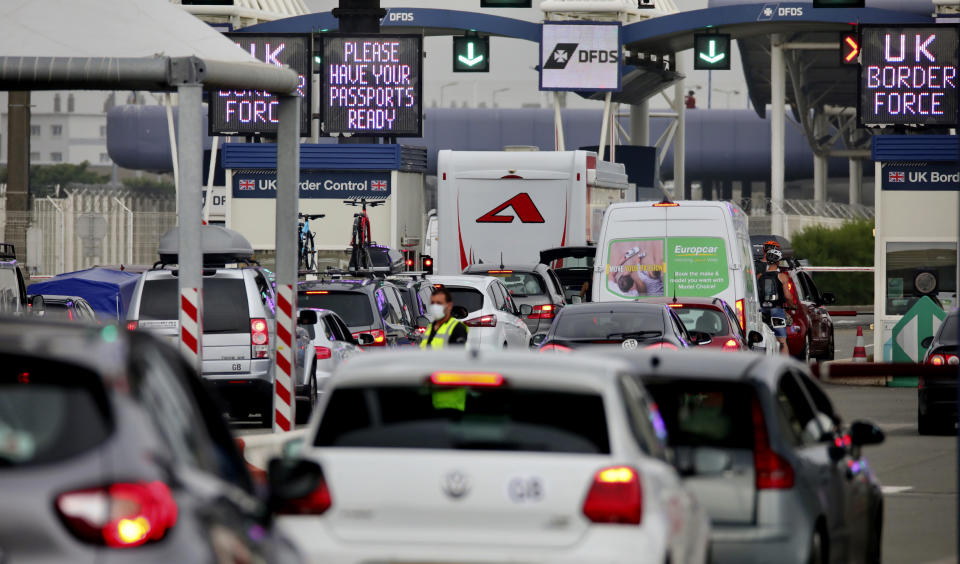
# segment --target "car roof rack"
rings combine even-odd
[[[16,255],[15,248],[14,244],[10,243],[0,243],[0,260],[16,260]]]

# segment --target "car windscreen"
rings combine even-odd
[[[637,311],[617,311],[605,310],[575,311],[571,309],[563,311],[555,321],[553,327],[553,339],[564,340],[621,340],[626,338],[643,339],[655,339],[663,336],[663,314],[659,310]]]
[[[9,355],[0,355],[0,455],[0,474],[6,468],[58,462],[91,450],[107,439],[112,429],[109,405],[101,380],[97,375],[73,365],[65,365],[57,362]]]
[[[703,308],[683,307],[672,309],[681,320],[688,331],[696,331],[708,333],[713,336],[718,335],[727,335],[729,332],[729,326],[723,312],[710,308]]]
[[[314,441],[316,447],[362,447],[514,451],[527,452],[610,453],[603,399],[599,394],[565,392],[504,387],[442,387],[424,384],[405,386],[382,386],[338,388],[333,391]]]
[[[485,273],[479,272],[475,274],[493,276],[500,279],[513,297],[529,297],[546,295],[547,291],[542,279],[538,274],[528,272],[506,271],[501,272],[493,271]]]
[[[75,316],[70,307],[68,307],[67,303],[59,302],[44,302],[44,312],[43,317],[48,320],[69,321],[73,321]]]
[[[955,346],[959,344],[958,339],[958,320],[960,316],[955,314],[953,315],[949,315],[945,320],[938,339],[942,345],[951,345]]]
[[[753,443],[752,402],[756,394],[750,386],[743,383],[677,380],[668,382],[645,382],[645,386],[653,396],[666,425],[671,446],[707,447],[737,449],[752,449]]]
[[[462,306],[469,312],[477,311],[483,308],[484,298],[483,294],[478,290],[473,288],[453,287],[448,286],[447,290],[452,294],[454,306]]]
[[[250,321],[246,289],[243,279],[237,278],[220,278],[204,277],[203,282],[203,333],[250,333]],[[139,320],[174,320],[179,318],[178,304],[179,300],[178,280],[174,278],[145,280],[140,302]]]
[[[302,307],[327,309],[336,312],[350,328],[367,327],[374,325],[374,314],[370,298],[365,292],[321,291],[300,292],[298,305]]]

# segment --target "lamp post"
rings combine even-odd
[[[445,89],[452,86],[459,84],[459,81],[452,81],[441,85],[440,90],[440,106],[444,108],[444,99]]]
[[[497,105],[496,100],[497,94],[510,90],[512,88],[506,87],[505,88],[495,89],[492,93],[492,107],[496,109]]]

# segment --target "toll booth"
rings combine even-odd
[[[384,144],[300,144],[299,212],[306,214],[325,214],[324,218],[310,221],[310,229],[315,235],[316,251],[343,251],[349,246],[354,216],[361,209],[342,202],[348,200],[384,201],[382,205],[368,209],[372,241],[398,249],[419,244],[424,232],[424,175],[427,165],[427,152],[425,147]],[[223,146],[222,164],[226,172],[225,227],[241,232],[251,243],[256,251],[273,251],[275,247],[276,145],[271,143],[234,143]],[[291,225],[289,229],[296,230],[298,225]]]
[[[889,362],[892,358],[894,328],[922,296],[928,296],[947,311],[957,307],[957,247],[960,211],[960,139],[955,135],[878,135],[873,138],[872,155],[875,162],[875,317],[874,349],[875,359]],[[924,331],[922,322],[916,330]]]

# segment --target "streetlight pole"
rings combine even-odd
[[[444,99],[445,89],[451,86],[459,84],[459,81],[454,81],[441,85],[440,90],[440,107],[444,107]]]
[[[492,93],[492,107],[495,108],[497,107],[496,100],[497,94],[510,90],[512,88],[506,87],[505,88],[495,89]]]

